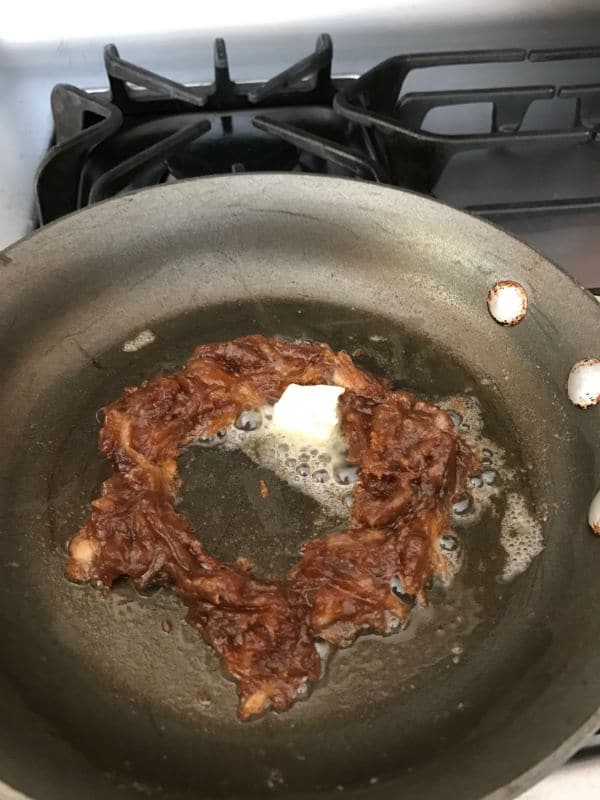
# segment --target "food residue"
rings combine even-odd
[[[256,335],[232,341],[199,346],[182,371],[152,377],[106,407],[99,447],[114,468],[83,527],[69,543],[68,578],[108,588],[121,576],[128,576],[138,589],[169,585],[188,607],[187,620],[215,650],[224,668],[238,682],[239,718],[246,720],[270,707],[282,712],[308,693],[309,683],[319,679],[323,670],[318,645],[324,641],[332,647],[348,647],[362,631],[388,635],[402,628],[416,602],[425,602],[429,584],[435,575],[446,577],[449,567],[439,541],[448,525],[453,501],[465,492],[469,477],[481,471],[480,462],[446,411],[407,392],[390,390],[386,383],[358,368],[347,354],[320,343],[289,343]],[[289,384],[333,387],[336,391],[335,420],[346,446],[345,462],[356,473],[348,477],[349,527],[320,538],[307,538],[301,558],[288,574],[273,580],[261,580],[241,565],[222,563],[209,554],[174,505],[179,485],[176,459],[182,447],[195,441],[211,444],[227,438],[228,425],[237,430],[257,424],[258,412],[270,399],[281,397]],[[240,415],[251,412],[255,421],[239,420]],[[325,424],[333,422],[330,406]]]

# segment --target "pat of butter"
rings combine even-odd
[[[273,407],[272,429],[276,431],[301,439],[323,442],[329,440],[336,432],[338,424],[337,406],[339,397],[345,390],[341,387],[326,385],[316,385],[302,386],[295,384],[290,384]]]

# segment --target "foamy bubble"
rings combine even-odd
[[[440,579],[447,585],[461,568],[463,560],[463,545],[456,531],[479,522],[486,511],[497,514],[494,502],[506,493],[506,509],[501,523],[500,542],[507,555],[501,579],[509,580],[524,571],[544,547],[541,526],[531,513],[524,497],[514,491],[515,472],[507,467],[505,450],[483,434],[484,426],[482,409],[478,399],[470,395],[439,398],[437,404],[449,412],[465,441],[478,455],[483,465],[479,475],[470,476],[467,492],[455,501],[450,522],[452,528],[439,539],[439,551],[446,564],[445,574]],[[346,527],[349,523],[353,498],[352,487],[358,476],[358,468],[346,461],[346,445],[338,426],[328,441],[319,443],[302,439],[295,433],[287,433],[273,425],[273,403],[267,403],[261,408],[242,412],[233,425],[212,436],[198,438],[192,443],[204,447],[219,447],[230,451],[239,450],[261,467],[269,469],[281,480],[314,500],[321,506],[322,518],[318,527],[321,532],[333,526]]]
[[[262,425],[262,413],[258,410],[245,410],[240,413],[234,424],[236,429],[247,432],[256,430]]]
[[[450,584],[455,576],[461,569],[463,561],[463,547],[459,538],[455,533],[448,531],[441,535],[437,543],[441,553],[446,563],[446,574],[438,577],[446,585]]]
[[[240,450],[258,465],[271,470],[282,480],[317,502],[332,522],[345,525],[349,523],[348,489],[353,480],[337,481],[338,474],[356,477],[356,469],[347,463],[344,456],[347,447],[338,428],[328,441],[320,443],[316,448],[314,441],[303,439],[295,433],[287,433],[275,427],[272,418],[272,406],[268,404],[259,409],[242,412],[234,425],[227,429],[227,435],[219,445],[228,450]]]
[[[506,467],[506,455],[504,449],[484,435],[484,423],[482,407],[478,399],[471,395],[456,395],[436,400],[437,404],[448,412],[463,439],[478,456],[481,462],[481,473],[469,477],[468,483],[468,494],[457,499],[452,510],[452,524],[456,527],[464,528],[479,522],[486,511],[493,508],[492,502],[503,494],[504,488],[514,479],[514,471]]]
[[[330,439],[316,448],[313,441],[302,440],[296,433],[287,434],[274,426],[272,419],[272,406],[268,404],[261,408],[242,413],[234,425],[228,428],[223,438],[204,446],[219,446],[230,451],[239,450],[261,467],[269,469],[290,486],[315,500],[321,507],[324,517],[318,527],[322,530],[335,526],[347,527],[353,500],[352,487],[358,477],[358,468],[345,460],[346,445],[338,427]],[[448,533],[440,545],[440,552],[446,564],[444,583],[448,586],[460,569],[463,561],[463,547],[458,537],[453,533]],[[474,516],[474,501],[472,495],[467,495],[468,514],[459,509],[456,516],[463,520]],[[246,424],[252,418],[252,425]]]
[[[199,436],[192,441],[191,444],[199,447],[206,448],[210,448],[215,447],[220,444],[220,438],[216,435],[205,435]]]
[[[452,513],[457,516],[464,516],[469,514],[473,506],[473,501],[472,496],[468,493],[463,493],[454,503],[452,509]]]
[[[319,483],[327,483],[331,477],[329,471],[323,468],[318,470],[317,470],[312,474],[312,478]]]
[[[388,610],[384,611],[385,628],[384,629],[386,634],[392,634],[396,632],[401,629],[404,625],[402,621],[396,617]]]
[[[346,444],[338,428],[328,442],[315,447],[314,442],[301,439],[297,434],[286,434],[274,426],[272,420],[272,405],[267,404],[261,408],[241,413],[234,424],[214,437],[205,437],[201,444],[205,447],[218,446],[229,451],[239,450],[261,467],[269,469],[290,486],[315,500],[321,506],[323,518],[317,527],[321,530],[336,526],[345,527],[349,524],[353,500],[352,487],[358,476],[358,468],[345,460]],[[463,547],[458,537],[451,533],[444,536],[444,545],[440,544],[440,552],[446,564],[444,582],[447,586],[460,569],[463,559]],[[472,497],[468,495],[469,507],[473,505]],[[391,631],[396,622],[390,620]]]
[[[358,466],[346,463],[342,463],[333,469],[333,474],[336,481],[341,484],[347,486],[355,483],[358,476]]]
[[[452,515],[452,526],[463,528],[478,522],[487,510],[495,514],[493,502],[506,495],[506,507],[500,526],[500,542],[506,553],[506,561],[500,578],[506,582],[526,570],[534,559],[543,549],[544,545],[541,525],[530,510],[526,499],[513,489],[515,482],[515,472],[507,466],[505,450],[483,434],[484,426],[482,409],[478,399],[470,395],[442,398],[437,403],[448,412],[465,441],[479,456],[481,463],[481,473],[470,477],[468,487],[473,502],[469,508],[464,495],[455,503]]]
[[[465,439],[477,441],[478,437],[482,434],[484,423],[481,405],[476,397],[469,395],[456,395],[443,398],[437,401],[438,405],[449,413],[453,422],[460,430],[466,428],[466,432]]]
[[[396,576],[391,579],[390,586],[391,590],[394,594],[397,597],[406,605],[410,607],[414,605],[416,600],[415,596],[407,594],[404,590],[402,582],[399,576]]]
[[[523,497],[515,493],[509,493],[506,499],[506,506],[501,524],[500,541],[502,546],[506,553],[506,558],[501,577],[502,580],[507,581],[522,573],[528,568],[535,557],[541,553],[544,547],[544,543],[541,524],[531,513]]]

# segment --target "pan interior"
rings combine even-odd
[[[257,315],[257,301],[217,305],[152,325],[156,341],[135,353],[122,352],[122,341],[100,354],[69,381],[49,388],[32,418],[27,440],[13,468],[21,476],[12,503],[27,510],[1,544],[2,562],[11,565],[3,589],[13,600],[11,619],[0,658],[2,669],[31,709],[46,719],[55,732],[126,791],[153,793],[162,787],[168,797],[216,796],[368,786],[414,767],[465,735],[540,642],[518,636],[521,620],[515,619],[512,649],[495,653],[493,666],[485,645],[519,593],[525,577],[506,584],[498,580],[503,558],[499,542],[499,508],[490,507],[478,523],[462,533],[465,557],[462,570],[451,588],[433,587],[430,607],[416,611],[406,630],[392,637],[362,637],[352,648],[335,653],[309,699],[281,716],[270,713],[246,725],[237,721],[235,687],[222,673],[212,652],[184,621],[185,609],[168,590],[139,595],[124,581],[107,594],[71,584],[63,576],[66,544],[85,518],[108,468],[97,452],[97,411],[124,389],[162,370],[179,369],[196,344],[258,332],[319,340],[351,353],[359,365],[388,378],[394,387],[408,389],[431,399],[457,394],[477,397],[482,406],[486,434],[509,453],[515,486],[527,496],[521,453],[508,412],[495,392],[441,346],[388,318],[337,305],[264,300]],[[298,559],[301,542],[324,529],[321,508],[239,454],[190,448],[179,458],[184,485],[179,506],[211,553],[230,561],[240,554],[254,559],[267,574],[281,573]],[[269,482],[269,498],[260,497],[260,478]]]

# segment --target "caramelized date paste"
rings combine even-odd
[[[98,447],[112,467],[112,475],[105,483],[88,519],[70,543],[66,574],[72,581],[88,581],[108,589],[119,576],[128,576],[138,589],[165,584],[178,594],[189,609],[187,618],[218,655],[226,671],[237,681],[240,718],[244,720],[270,707],[282,712],[307,690],[307,682],[317,680],[322,669],[316,643],[320,640],[339,648],[350,645],[360,631],[387,634],[406,620],[414,602],[426,602],[426,588],[435,573],[444,576],[445,564],[438,545],[453,501],[478,463],[443,410],[408,393],[389,390],[384,382],[357,368],[348,355],[320,343],[287,343],[255,334],[232,341],[199,346],[182,371],[151,378],[106,407]],[[176,459],[183,446],[232,424],[241,411],[257,408],[269,398],[278,398],[289,384],[332,384],[346,388],[339,402],[340,426],[348,447],[347,459],[359,467],[349,529],[307,542],[301,559],[288,574],[273,580],[257,580],[246,560],[227,565],[210,556],[173,504],[180,484]]]

